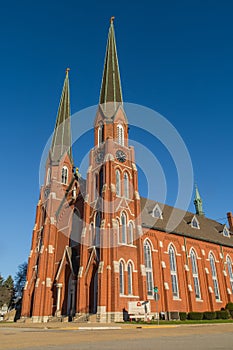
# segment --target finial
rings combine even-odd
[[[70,68],[66,68],[66,72],[67,76],[70,70]]]
[[[113,15],[110,19],[110,20],[111,25],[114,21],[115,17]]]

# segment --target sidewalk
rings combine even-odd
[[[84,323],[60,322],[37,323],[30,323],[0,322],[0,328],[16,328],[39,329],[49,329],[72,330],[108,330],[106,329],[113,330],[125,329],[148,328],[174,328],[180,325],[170,325],[144,324],[140,324],[131,323],[133,324],[125,323],[104,323],[88,322]]]

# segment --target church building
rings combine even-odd
[[[69,69],[67,69],[50,150],[46,164],[45,179],[40,191],[30,253],[28,263],[27,280],[24,288],[21,320],[29,320],[33,322],[45,322],[68,319],[74,321],[95,320],[101,322],[122,321],[129,308],[130,302],[150,301],[150,313],[163,312],[168,319],[174,312],[207,311],[219,310],[229,302],[233,302],[233,215],[228,213],[228,226],[205,217],[202,206],[202,201],[197,186],[195,190],[195,213],[185,212],[154,200],[141,197],[138,188],[138,174],[134,149],[128,142],[128,121],[124,108],[113,21],[113,17],[110,22],[99,103],[94,122],[94,134],[93,147],[89,155],[89,165],[85,180],[79,173],[73,162],[71,141],[69,76]],[[167,225],[172,213],[182,216],[182,220],[172,232],[167,230]],[[160,298],[157,303],[154,299],[154,291],[159,291]]]

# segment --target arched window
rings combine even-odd
[[[231,259],[228,255],[226,261],[227,263],[228,271],[231,287],[233,293],[233,276],[232,263]]]
[[[79,210],[75,208],[73,213],[72,220],[72,227],[70,235],[70,246],[73,247],[78,245],[81,241],[81,236],[83,225],[83,224]]]
[[[124,265],[123,261],[120,261],[119,266],[119,274],[120,290],[120,294],[124,294]]]
[[[116,173],[116,194],[117,196],[121,196],[121,181],[120,176],[120,172],[117,168]]]
[[[93,244],[97,247],[100,247],[100,230],[101,220],[101,216],[99,212],[96,214],[95,223],[95,244]]]
[[[144,242],[144,258],[146,273],[147,290],[147,294],[149,295],[153,295],[153,277],[152,262],[151,247],[148,241],[146,239]]]
[[[197,261],[196,255],[194,250],[192,249],[190,254],[192,269],[192,273],[194,284],[195,295],[196,299],[200,299],[201,297],[200,289],[199,278],[198,270]]]
[[[174,297],[178,298],[179,297],[178,280],[177,275],[177,271],[176,260],[174,247],[171,244],[169,248],[169,252],[170,270],[172,286],[172,290],[173,296]]]
[[[124,194],[125,198],[129,198],[129,180],[127,172],[125,172],[124,175]]]
[[[62,173],[61,180],[62,184],[67,184],[68,180],[68,168],[65,166],[64,165],[62,169]]]
[[[126,244],[127,242],[126,243],[127,233],[126,218],[126,217],[125,213],[122,213],[121,218],[121,243]]]
[[[130,262],[129,261],[127,270],[128,274],[128,293],[129,295],[133,295],[133,291],[132,278],[132,263]]]
[[[134,238],[133,232],[134,228],[133,227],[133,223],[131,222],[129,223],[128,232],[128,244],[133,244]]]
[[[117,140],[118,144],[122,145],[123,147],[124,145],[124,130],[122,125],[120,124],[118,124],[117,127]]]
[[[220,300],[220,295],[218,281],[216,268],[215,264],[215,260],[213,254],[211,253],[210,252],[209,256],[211,271],[214,288],[214,291],[216,300]]]
[[[95,174],[93,180],[93,197],[95,201],[97,199],[98,189],[98,174]]]
[[[104,175],[103,168],[102,166],[99,172],[99,196],[102,196],[102,192],[104,181]]]
[[[92,222],[89,227],[89,246],[93,246],[94,244],[94,225]]]
[[[98,128],[98,145],[99,147],[102,142],[103,144],[104,138],[104,126],[102,125],[101,124]]]
[[[48,168],[47,173],[46,181],[46,185],[50,184],[51,178],[51,172],[50,168]]]
[[[72,195],[72,199],[74,199],[75,200],[77,196],[77,184],[75,184],[74,188],[73,186]]]

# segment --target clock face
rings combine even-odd
[[[104,158],[104,152],[102,151],[98,151],[96,154],[95,161],[96,159],[96,163],[98,163],[98,164],[103,162]]]
[[[117,150],[116,153],[116,157],[119,161],[123,163],[124,162],[126,161],[126,154],[121,150]]]

